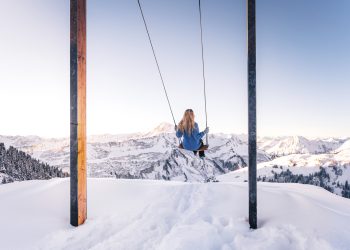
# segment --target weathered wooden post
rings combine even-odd
[[[71,225],[76,226],[83,224],[87,217],[87,212],[86,159],[86,0],[71,0],[70,3],[70,221]]]
[[[247,0],[248,26],[248,129],[249,151],[249,164],[248,168],[249,176],[249,224],[252,229],[257,229],[257,181],[256,177],[257,165],[256,160],[257,150],[257,146],[256,119],[256,21],[255,10],[256,12],[255,0]]]

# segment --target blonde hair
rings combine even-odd
[[[193,129],[194,129],[195,124],[194,117],[194,113],[192,109],[187,109],[184,114],[182,119],[179,123],[178,127],[181,132],[184,133],[185,130],[188,133],[186,134],[191,134]]]

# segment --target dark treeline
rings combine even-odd
[[[0,143],[0,173],[6,175],[0,178],[0,183],[4,184],[16,181],[43,179],[49,179],[55,177],[66,177],[70,175],[55,167],[52,167],[45,163],[43,163],[38,160],[34,159],[29,155],[11,146],[10,146],[8,150],[5,147],[4,143]]]

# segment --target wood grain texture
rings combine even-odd
[[[87,217],[87,191],[86,180],[87,176],[86,161],[86,0],[71,0],[71,16],[70,47],[71,78],[70,82],[71,86],[71,106],[70,104],[71,118],[70,129],[71,133],[70,140],[70,161],[71,183],[71,225],[76,226],[83,224]]]
[[[78,5],[78,73],[78,211],[78,225],[84,223],[87,217],[87,191],[86,180],[87,176],[86,161],[86,0],[79,0]]]

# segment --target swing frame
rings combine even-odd
[[[70,223],[74,226],[78,226],[84,223],[87,218],[87,192],[86,143],[86,0],[70,0]],[[257,190],[256,167],[256,148],[257,144],[256,137],[256,51],[255,0],[247,0],[247,30],[248,36],[247,40],[248,44],[248,80],[248,122],[249,160],[248,169],[249,179],[248,183],[249,187],[249,224],[252,229],[257,229]]]

